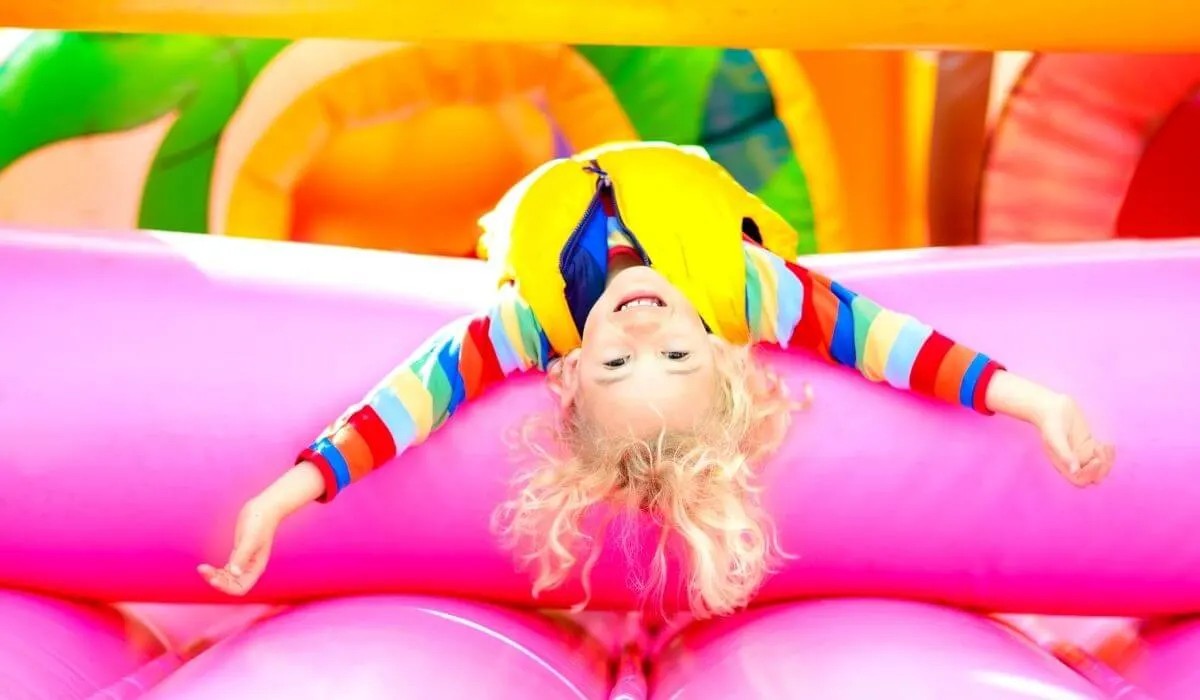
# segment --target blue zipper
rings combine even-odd
[[[643,264],[651,267],[651,260],[635,234],[628,227],[621,216],[615,193],[615,189],[608,174],[601,169],[597,162],[593,160],[584,169],[597,175],[595,192],[587,208],[560,252],[559,267],[561,271],[569,254],[573,254],[586,223],[590,217],[594,215],[596,209],[602,207],[602,198],[606,192],[611,199],[616,220],[622,230],[630,239]]]

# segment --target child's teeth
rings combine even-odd
[[[659,301],[649,298],[640,298],[623,303],[620,309],[625,309],[633,307],[648,306],[654,306],[656,307],[662,305]]]

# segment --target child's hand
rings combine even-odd
[[[233,550],[228,562],[224,567],[219,569],[208,564],[201,564],[198,568],[199,573],[214,587],[227,594],[237,596],[244,595],[255,585],[266,567],[275,533],[282,518],[279,510],[259,497],[248,502],[240,512],[236,525]]]
[[[1097,484],[1110,470],[1114,460],[1113,446],[1097,442],[1081,412],[1073,399],[1006,371],[1000,371],[995,374],[987,388],[986,403],[991,410],[1031,423],[1038,428],[1047,452],[1056,469],[1072,483],[1078,486]]]
[[[1086,486],[1096,484],[1106,476],[1114,463],[1114,447],[1096,441],[1081,411],[1072,398],[1062,395],[1055,395],[1044,400],[1033,422],[1040,431],[1046,451],[1057,470],[1076,486]]]

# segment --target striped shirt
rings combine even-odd
[[[534,369],[544,370],[553,358],[549,341],[530,308],[510,284],[501,288],[497,302],[486,312],[449,325],[436,334],[370,392],[362,402],[350,408],[298,457],[313,464],[323,473],[326,490],[320,501],[326,501],[411,446],[420,443],[454,414],[458,408],[507,376]],[[988,413],[984,400],[988,383],[1001,366],[991,359],[954,342],[914,318],[888,310],[820,274],[780,258],[749,239],[744,244],[746,272],[746,316],[753,341],[808,350],[833,363],[857,369],[865,378]],[[623,235],[609,235],[610,255],[629,242]]]

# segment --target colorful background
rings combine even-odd
[[[426,45],[346,40],[292,40],[0,30],[0,221],[29,226],[153,229],[317,242],[445,255],[473,255],[477,219],[513,181],[546,159],[613,140],[639,138],[703,145],[743,183],[782,213],[802,233],[798,254],[956,244],[1188,235],[1200,222],[1195,163],[1200,153],[1200,55],[824,52],[689,48],[542,45]]]
[[[704,146],[744,184],[781,212],[802,233],[797,254],[911,247],[1186,236],[1200,229],[1200,100],[1200,55],[1179,53],[803,51],[542,44],[411,44],[376,41],[0,30],[0,224],[92,230],[144,228],[469,256],[475,251],[476,219],[513,182],[544,159],[616,139],[661,139]],[[1023,2],[1008,22],[994,21],[992,2],[958,3],[950,14],[929,3],[897,21],[885,12],[849,13],[835,5],[791,4],[787,22],[762,23],[763,10],[738,6],[729,19],[757,44],[897,45],[972,44],[1094,49],[1096,40],[1138,50],[1195,48],[1193,9],[1184,2],[1123,10],[1118,4],[1066,28],[1076,4]],[[1086,649],[1120,670],[1146,664],[1146,640],[1198,635],[1196,623],[1147,625],[1139,642],[1133,620],[1021,617],[1008,620],[1064,658]],[[107,23],[114,2],[12,3],[5,17],[54,12],[89,18],[69,26]],[[160,630],[177,623],[179,640],[225,635],[206,629],[216,613],[175,608],[151,615]],[[484,6],[541,7],[541,2],[479,3],[469,22],[497,36],[536,27],[514,15],[500,32]],[[310,21],[300,13],[250,27],[253,10],[238,6],[230,21],[262,33]],[[191,15],[155,29],[204,30]],[[622,3],[607,18],[641,10],[642,3]],[[639,40],[669,40],[645,23]],[[96,653],[97,646],[81,637],[79,659]],[[443,11],[433,4],[413,4],[429,18]],[[356,36],[388,33],[359,22]],[[154,16],[153,3],[130,4]],[[878,20],[902,29],[881,33]]]
[[[841,208],[828,133],[807,78],[796,59],[781,51],[540,45],[524,46],[480,45],[435,46],[361,41],[233,39],[192,36],[91,34],[46,31],[11,39],[0,77],[0,220],[28,225],[141,228],[307,241],[450,255],[472,254],[477,220],[514,181],[545,160],[614,140],[651,139],[703,145],[743,183],[775,207],[803,234],[799,254],[818,250],[818,240],[840,236]]]

